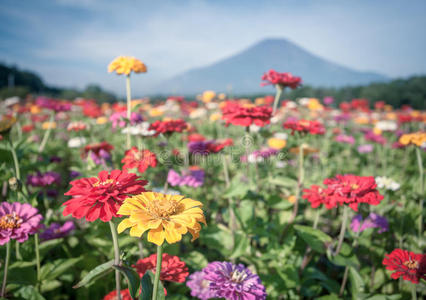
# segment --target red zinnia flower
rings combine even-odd
[[[89,152],[93,152],[95,155],[99,156],[100,152],[103,151],[107,152],[109,154],[114,148],[114,146],[105,141],[102,141],[104,142],[90,144],[84,147],[84,148],[81,155],[82,158],[85,158]]]
[[[165,134],[170,134],[174,132],[181,132],[187,129],[188,129],[188,125],[184,120],[180,119],[176,120],[162,121],[158,120],[151,124],[148,130],[155,130],[156,132],[155,134],[156,136],[162,133]]]
[[[186,278],[189,274],[188,269],[183,261],[180,260],[179,257],[163,253],[162,258],[162,265],[161,269],[160,280],[166,281],[179,282],[181,283],[185,281]],[[144,275],[147,270],[151,270],[154,274],[155,273],[157,254],[153,254],[148,257],[143,259],[139,259],[135,265],[133,265],[140,277]]]
[[[198,133],[195,133],[188,135],[187,139],[189,143],[190,142],[199,142],[204,141],[207,139],[204,136]]]
[[[130,294],[129,289],[125,289],[120,291],[121,299],[124,300],[133,300]],[[103,300],[116,300],[117,298],[117,291],[115,290],[111,291],[111,292],[104,296]]]
[[[345,175],[338,175],[334,178],[328,178],[324,180],[324,183],[327,187],[325,192],[330,199],[326,199],[331,206],[330,208],[337,206],[338,205],[348,204],[353,210],[358,211],[358,203],[367,203],[371,205],[378,205],[384,197],[376,189],[377,185],[373,176],[359,176],[348,174]]]
[[[269,70],[268,72],[264,74],[261,78],[262,80],[267,81],[260,84],[263,86],[271,84],[276,85],[278,85],[282,87],[282,88],[287,87],[291,87],[289,88],[293,89],[297,88],[300,85],[302,81],[300,77],[294,76],[290,73],[281,73],[277,72],[274,70]]]
[[[231,124],[239,126],[244,126],[246,127],[254,124],[262,127],[270,123],[270,119],[272,115],[272,108],[264,106],[255,106],[251,104],[246,105],[242,105],[237,102],[231,101],[227,101],[225,105],[222,109],[222,117],[226,122],[227,125]]]
[[[88,102],[83,105],[83,114],[88,117],[95,118],[102,116],[102,109],[96,103],[92,102]]]
[[[224,149],[225,147],[233,145],[233,140],[230,138],[228,138],[228,139],[216,141],[212,143],[208,143],[207,146],[207,151],[211,153],[217,153]]]
[[[283,123],[283,128],[292,130],[291,134],[292,134],[296,131],[304,133],[308,133],[309,132],[310,134],[317,135],[315,134],[321,135],[325,133],[325,129],[321,122],[316,121],[302,120],[289,120]]]
[[[325,205],[327,209],[331,209],[337,206],[337,204],[334,200],[336,199],[332,197],[328,197],[328,196],[325,189],[321,187],[316,185],[312,185],[309,189],[304,189],[304,193],[302,197],[303,199],[307,199],[311,204],[311,208],[316,208],[323,204]]]
[[[23,132],[27,133],[32,131],[35,127],[33,124],[30,124],[22,126],[22,132]]]
[[[154,153],[146,149],[140,151],[137,147],[133,147],[126,151],[125,156],[122,160],[124,170],[132,169],[133,168],[137,168],[140,173],[145,172],[148,167],[156,167],[157,163],[157,159]]]
[[[420,277],[421,278],[426,280],[426,254],[418,254],[404,250],[400,249],[394,249],[390,254],[386,254],[386,258],[384,258],[382,264],[385,265],[387,270],[396,271],[390,275],[392,279],[397,279],[402,276],[404,280],[410,281],[418,285]]]
[[[104,222],[110,221],[113,217],[117,217],[117,212],[123,201],[130,195],[136,195],[145,191],[144,185],[148,182],[144,180],[138,180],[138,175],[119,170],[112,170],[110,174],[106,171],[99,172],[98,177],[82,178],[70,182],[72,188],[65,194],[73,197],[64,203],[65,208],[62,215],[66,216],[72,213],[72,216],[78,219],[85,217],[87,221],[91,222],[100,219]]]

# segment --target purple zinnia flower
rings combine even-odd
[[[266,299],[266,293],[265,288],[262,284],[258,275],[254,274],[242,264],[235,265],[229,262],[220,262],[216,261],[208,264],[203,270],[204,275],[204,279],[210,281],[209,289],[213,292],[214,297],[224,298],[234,300],[246,299],[259,300]]]
[[[52,223],[44,232],[40,234],[40,238],[43,240],[48,240],[60,238],[65,236],[75,229],[75,224],[71,221],[67,221],[62,225],[58,223]]]
[[[346,143],[352,145],[355,143],[355,138],[352,136],[350,135],[340,134],[335,137],[335,141],[342,143]]]
[[[33,234],[37,232],[41,221],[43,218],[38,212],[38,210],[27,203],[22,204],[18,202],[13,203],[3,202],[0,205],[0,245],[3,245],[7,243],[12,239],[16,240],[21,243],[27,240],[29,234]]]
[[[369,153],[373,151],[373,145],[369,144],[365,144],[363,145],[359,145],[357,149],[359,153]]]
[[[257,150],[249,154],[248,157],[246,155],[242,156],[241,156],[240,160],[243,162],[247,162],[248,161],[250,163],[258,162],[262,162],[266,160],[268,158],[279,153],[279,151],[275,149],[271,148],[267,148],[265,149]]]
[[[71,179],[73,179],[77,177],[81,176],[81,173],[77,171],[71,170],[69,175]]]
[[[374,213],[370,213],[368,217],[362,222],[363,220],[362,215],[357,215],[353,218],[350,226],[353,232],[361,232],[369,228],[379,228],[379,229],[378,233],[382,233],[388,231],[389,227],[389,226],[388,222],[386,218]]]
[[[206,300],[209,299],[214,298],[214,293],[209,289],[210,281],[204,279],[204,274],[201,270],[190,275],[187,280],[186,284],[191,290],[191,296],[196,297],[202,300]]]
[[[112,114],[109,118],[109,119],[112,123],[112,128],[116,128],[117,126],[121,128],[125,127],[126,125],[127,112],[126,111],[122,111],[120,112],[116,112]],[[139,114],[135,112],[131,112],[130,122],[131,126],[142,122],[143,120],[142,116]]]
[[[209,144],[213,143],[211,142],[213,141],[198,141],[194,142],[189,142],[188,145],[188,150],[190,154],[201,155],[208,155],[209,153]]]
[[[343,114],[337,115],[333,119],[337,122],[346,122],[350,120],[351,118],[350,114],[346,113],[341,113]]]
[[[111,156],[109,152],[104,150],[105,149],[101,149],[97,155],[94,151],[90,151],[90,156],[94,163],[98,165],[103,165],[105,166],[108,160],[109,161],[111,158]]]
[[[44,173],[40,173],[38,170],[37,174],[33,175],[28,175],[27,178],[27,184],[36,187],[43,187],[48,186],[54,184],[59,185],[61,182],[61,178],[60,174],[56,172],[50,171]]]
[[[63,160],[59,157],[57,156],[54,156],[50,157],[49,161],[55,163],[59,163]]]
[[[183,174],[181,175],[172,169],[170,169],[168,175],[167,180],[170,185],[175,186],[182,186],[199,187],[203,185],[204,181],[204,171],[200,169],[192,170],[189,171],[189,174]]]

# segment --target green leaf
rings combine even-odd
[[[297,181],[295,179],[287,177],[273,177],[269,178],[269,184],[285,187],[290,187],[288,188],[295,187],[297,183]]]
[[[326,243],[330,243],[332,240],[332,238],[318,229],[313,229],[312,227],[299,225],[295,225],[294,227],[300,237],[314,250],[320,253],[325,253],[326,251]]]
[[[197,251],[191,251],[184,259],[185,263],[194,269],[201,269],[205,267],[208,263],[208,261],[203,254]]]
[[[361,276],[358,271],[354,268],[353,267],[349,267],[349,278],[351,285],[351,290],[352,298],[355,299],[361,299],[360,294],[364,293],[365,286],[364,282]]]
[[[111,260],[103,264],[99,265],[93,269],[87,274],[86,274],[80,282],[73,286],[74,289],[90,284],[108,273],[112,271],[112,267],[114,264],[114,260]]]
[[[140,278],[137,272],[133,269],[129,267],[125,266],[123,266],[113,265],[112,267],[117,270],[118,270],[126,277],[128,284],[130,294],[132,298],[136,298],[137,296],[140,285]]]
[[[15,298],[16,297],[20,297],[27,300],[47,300],[33,287],[35,286],[24,286],[22,287],[14,293]]]
[[[51,291],[61,286],[63,284],[60,281],[56,280],[51,280],[47,281],[43,281],[41,285],[41,292],[43,293]]]
[[[41,269],[41,279],[47,281],[55,279],[59,276],[64,273],[69,269],[75,266],[75,264],[76,264],[84,258],[82,257],[76,257],[78,258],[64,259],[58,259],[51,263],[48,263],[44,265]]]
[[[43,242],[39,245],[39,247],[40,255],[41,259],[50,253],[50,251],[56,247],[62,244],[64,239],[60,238],[61,239],[55,239]],[[35,260],[34,261],[35,263]]]
[[[278,274],[285,283],[285,287],[288,289],[294,288],[299,285],[299,277],[297,268],[293,265],[289,265],[285,267],[283,268],[285,269],[276,268]]]
[[[141,282],[142,288],[141,294],[139,299],[142,300],[151,300],[152,298],[153,289],[154,275],[152,271],[148,270],[144,275],[142,278]],[[164,288],[162,283],[160,279],[158,286],[157,299],[159,300],[163,300],[165,299]]]
[[[141,294],[139,298],[141,300],[151,300],[152,298],[153,287],[152,280],[153,282],[153,277],[151,276],[152,272],[151,271],[147,271],[144,275],[141,280],[141,287],[142,289]]]
[[[335,294],[331,294],[329,295],[323,296],[315,299],[319,300],[339,300],[340,298]]]
[[[241,232],[235,232],[235,243],[233,251],[230,257],[232,259],[237,258],[249,252],[250,246],[250,240],[246,233],[239,231]]]

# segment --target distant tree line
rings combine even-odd
[[[371,104],[377,101],[383,101],[395,107],[400,107],[407,104],[417,109],[426,109],[426,76],[415,76],[405,79],[399,79],[383,83],[374,83],[363,86],[352,86],[337,88],[324,88],[305,85],[294,90],[286,90],[282,98],[293,99],[304,97],[313,97],[321,99],[327,96],[333,97],[337,103],[345,101],[349,101],[355,98],[364,98],[370,100]],[[54,87],[47,86],[39,76],[32,72],[23,71],[13,66],[7,66],[0,63],[0,99],[4,99],[13,96],[17,96],[24,98],[28,93],[44,95],[66,99],[73,99],[77,97],[90,98],[96,99],[102,102],[112,102],[117,100],[117,96],[112,93],[103,90],[100,86],[93,84],[88,85],[84,90],[71,89]],[[239,95],[250,98],[264,96],[265,94],[252,95]],[[161,99],[161,97],[152,97],[155,99]]]
[[[14,66],[7,66],[3,64],[0,64],[0,99],[4,99],[9,97],[16,96],[23,98],[30,93],[37,95],[43,95],[65,99],[74,99],[78,97],[91,98],[104,102],[111,102],[116,101],[117,97],[112,93],[105,91],[99,86],[94,84],[90,84],[83,90],[65,88],[53,87],[46,85],[38,75],[32,72],[20,70]]]
[[[356,98],[364,98],[369,100],[371,105],[377,101],[383,101],[397,108],[403,105],[409,105],[417,109],[426,109],[426,76],[415,76],[405,79],[399,79],[383,83],[373,83],[363,86],[352,86],[337,88],[324,88],[305,85],[294,90],[286,90],[282,97],[288,99],[294,99],[304,97],[324,99],[323,98],[329,96],[334,98],[336,103],[340,103],[344,101],[350,101]]]

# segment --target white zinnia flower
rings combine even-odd
[[[70,138],[72,139],[68,140],[68,147],[71,148],[79,148],[84,145],[86,144],[86,138],[84,137],[76,137],[74,138]]]
[[[378,188],[386,188],[384,189],[395,191],[399,189],[400,188],[400,184],[390,178],[382,176],[379,176],[375,178]]]
[[[131,135],[151,136],[152,136],[157,132],[154,130],[149,130],[150,124],[147,122],[143,122],[138,124],[137,125],[131,126],[128,128],[124,128],[122,131],[123,134],[127,134],[128,130],[129,131]]]
[[[381,120],[383,121],[378,121],[375,125],[375,127],[383,131],[393,131],[397,130],[398,126],[396,122],[395,121],[387,120]]]

